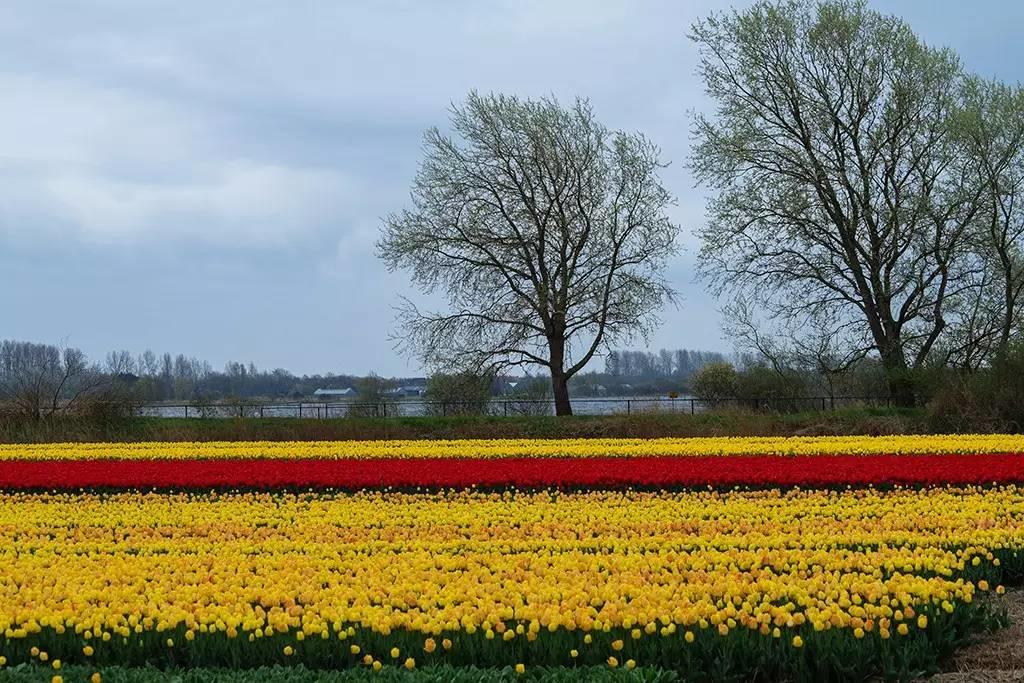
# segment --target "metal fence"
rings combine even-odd
[[[364,402],[212,403],[147,404],[135,407],[133,411],[136,416],[171,418],[263,418],[278,417],[324,419],[331,418],[453,416],[461,415],[526,416],[554,415],[554,401],[549,399],[509,399],[500,398],[489,401],[437,401],[413,399],[370,403]],[[697,414],[715,410],[741,409],[762,412],[786,413],[812,411],[826,412],[853,406],[890,407],[890,399],[883,397],[726,398],[711,401],[689,397],[675,398],[659,397],[572,398],[573,413],[578,415],[653,414]]]

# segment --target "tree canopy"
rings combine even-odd
[[[982,143],[968,144],[972,136],[994,137],[979,130],[980,117],[967,115],[981,100],[969,97],[968,80],[954,52],[925,45],[900,18],[881,15],[858,0],[758,2],[747,10],[716,14],[694,25],[691,36],[700,49],[699,73],[717,110],[695,120],[693,166],[698,179],[715,192],[709,204],[707,225],[701,230],[700,270],[716,293],[726,295],[793,335],[819,330],[847,357],[876,353],[888,370],[892,393],[902,402],[913,402],[913,389],[905,382],[906,369],[919,367],[939,352],[951,357],[957,334],[969,347],[978,343],[979,296],[992,284],[991,253],[979,238],[979,227],[993,211],[995,181],[984,179]]]
[[[400,313],[400,347],[416,355],[429,369],[451,372],[495,373],[511,366],[538,365],[550,371],[557,414],[571,414],[567,381],[610,344],[650,330],[662,305],[674,299],[674,292],[662,274],[667,259],[676,252],[677,229],[665,212],[674,199],[659,179],[659,150],[642,135],[613,132],[597,121],[586,99],[565,107],[554,98],[534,100],[474,93],[451,111],[451,137],[434,127],[425,134],[424,159],[412,187],[412,207],[386,218],[377,250],[390,269],[406,269],[423,292],[442,296],[448,310],[427,311],[406,299]]]

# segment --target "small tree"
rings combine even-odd
[[[441,292],[450,304],[448,312],[426,312],[406,300],[398,317],[404,332],[399,345],[432,369],[492,374],[511,366],[538,365],[549,371],[558,416],[572,414],[567,381],[614,341],[645,333],[656,321],[657,310],[675,294],[662,276],[667,259],[675,253],[678,230],[665,213],[673,198],[659,179],[659,150],[642,135],[613,132],[598,122],[584,99],[566,108],[553,98],[530,100],[472,92],[463,106],[451,109],[453,139],[432,128],[425,135],[425,157],[412,188],[412,208],[387,217],[377,248],[390,270],[406,269],[424,293]]]
[[[791,369],[780,371],[768,365],[757,364],[744,367],[737,375],[735,392],[737,396],[755,410],[764,407],[781,410],[790,409],[801,404],[798,399],[804,396],[804,379],[799,372]]]
[[[724,399],[736,397],[739,376],[732,364],[725,362],[714,362],[706,365],[695,372],[691,381],[691,390],[696,398],[713,406],[718,405]]]
[[[551,412],[551,383],[545,381],[543,377],[528,377],[520,380],[506,398],[506,409],[509,414],[527,416],[549,416]]]
[[[24,419],[37,420],[72,411],[109,384],[108,377],[89,364],[81,351],[74,348],[9,340],[0,343],[0,403],[5,403],[10,411]]]
[[[395,386],[393,382],[385,379],[374,373],[370,374],[356,381],[354,387],[357,392],[356,402],[348,408],[347,415],[354,417],[379,417],[382,410],[386,410],[385,404],[389,402],[391,398],[387,392]]]
[[[434,374],[427,379],[426,397],[429,401],[428,410],[433,414],[467,414],[474,415],[487,414],[491,406],[494,377],[490,375],[479,375],[466,372],[455,374]]]
[[[740,354],[754,354],[756,364],[767,364],[779,382],[778,387],[789,387],[785,391],[777,392],[781,396],[791,397],[788,392],[798,386],[807,389],[806,374],[814,376],[833,403],[836,395],[836,386],[855,364],[864,359],[864,349],[852,348],[842,343],[850,323],[825,314],[817,316],[803,325],[782,324],[766,325],[764,321],[756,319],[756,310],[741,295],[723,309],[724,318],[723,329]],[[740,393],[744,397],[761,398],[757,393],[749,393],[741,381]]]

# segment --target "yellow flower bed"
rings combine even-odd
[[[121,443],[9,444],[0,445],[0,460],[185,459],[309,458],[334,459],[414,458],[593,457],[741,455],[898,454],[949,454],[1024,453],[1024,435],[924,435],[813,437],[728,437],[637,439],[579,439],[451,440],[296,442],[155,442]]]
[[[33,640],[45,628],[71,635],[77,648],[112,638],[126,648],[135,635],[183,630],[185,639],[209,631],[248,641],[287,633],[289,639],[354,637],[354,631],[385,636],[398,632],[434,636],[477,633],[504,638],[625,630],[643,640],[682,631],[753,629],[770,638],[775,629],[857,630],[889,638],[903,622],[917,629],[915,614],[948,612],[973,600],[979,587],[964,572],[998,570],[998,554],[1024,547],[1024,489],[1006,488],[823,492],[550,493],[170,494],[0,494],[0,631],[7,643]]]

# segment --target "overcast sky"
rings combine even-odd
[[[685,36],[693,19],[731,3],[708,0],[367,2],[143,0],[67,1],[7,0],[0,5],[0,338],[68,342],[97,359],[113,348],[179,352],[208,359],[217,367],[232,359],[301,372],[418,374],[415,362],[396,356],[389,341],[397,295],[410,293],[406,277],[388,273],[375,258],[373,245],[383,215],[405,206],[427,126],[445,126],[449,104],[474,89],[529,96],[590,97],[597,115],[610,127],[644,133],[660,145],[671,166],[664,177],[679,199],[673,216],[683,227],[686,250],[672,265],[670,276],[685,297],[680,309],[667,310],[650,346],[730,350],[719,329],[718,304],[693,282],[693,230],[702,223],[704,196],[686,172],[690,112],[707,107],[694,74],[696,52]],[[1024,80],[1024,4],[1013,0],[877,0],[873,6],[903,15],[927,42],[955,47],[969,69],[1013,82]]]

